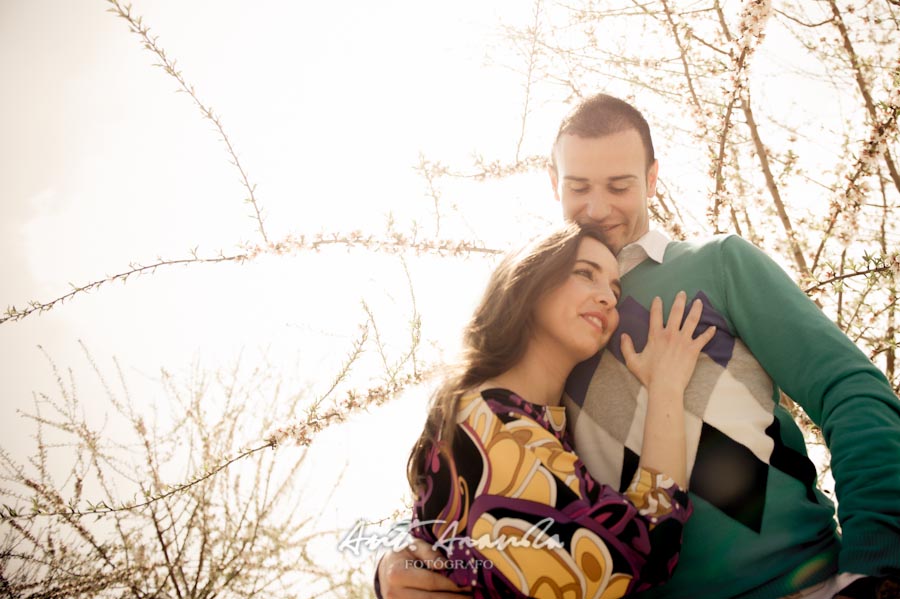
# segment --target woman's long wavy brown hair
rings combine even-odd
[[[430,409],[423,432],[413,448],[407,464],[407,478],[414,493],[418,490],[428,449],[441,442],[451,448],[459,401],[462,396],[486,381],[509,370],[523,358],[532,333],[535,306],[544,295],[561,285],[569,275],[576,258],[581,240],[590,237],[602,242],[599,230],[593,226],[573,223],[506,255],[490,277],[486,290],[463,334],[463,345],[461,358],[432,397]]]

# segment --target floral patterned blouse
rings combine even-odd
[[[490,389],[461,398],[452,450],[443,443],[430,447],[421,491],[416,497],[410,533],[446,554],[446,560],[432,564],[460,586],[472,586],[474,597],[618,598],[666,582],[677,562],[683,527],[692,510],[688,494],[667,476],[640,468],[624,494],[594,481],[573,450],[566,429],[564,407],[533,404],[505,389]]]

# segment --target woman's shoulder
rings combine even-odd
[[[484,431],[491,428],[495,431],[500,429],[515,430],[536,429],[559,440],[564,436],[566,427],[565,410],[562,406],[546,406],[529,402],[511,390],[498,387],[487,387],[470,390],[461,396],[457,416],[457,424]]]
[[[462,422],[468,419],[473,411],[486,410],[496,415],[504,422],[508,422],[510,418],[517,418],[526,417],[534,419],[543,412],[544,407],[527,401],[513,391],[501,387],[484,386],[469,390],[461,395],[459,405],[458,422]]]
[[[502,427],[502,422],[498,418],[498,405],[489,399],[489,395],[484,395],[481,389],[472,389],[460,395],[456,417],[456,425],[482,432],[482,436],[495,431]]]

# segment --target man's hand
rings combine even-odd
[[[377,573],[382,599],[458,599],[462,595],[471,595],[471,587],[458,587],[446,576],[432,571],[428,567],[435,562],[439,563],[446,558],[423,541],[418,540],[405,549],[385,554],[379,563]]]
[[[900,599],[900,576],[895,576],[871,577],[866,577],[858,579],[834,596],[834,599]]]

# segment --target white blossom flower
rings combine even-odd
[[[891,271],[895,277],[900,277],[900,254],[894,254],[888,258],[888,265]]]

